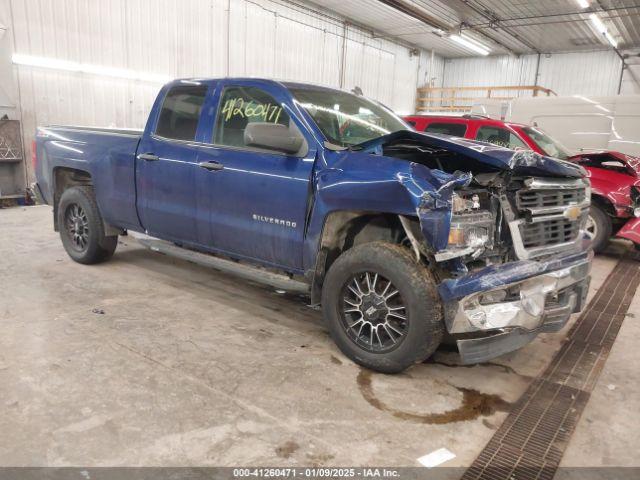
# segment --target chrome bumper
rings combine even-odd
[[[459,300],[455,308],[449,308],[445,316],[448,333],[455,334],[468,333],[517,328],[532,331],[539,329],[545,325],[564,325],[570,315],[582,309],[588,289],[591,265],[589,257],[582,262],[554,271],[532,277],[525,280],[469,295]],[[503,297],[506,301],[495,301]]]
[[[530,342],[540,333],[558,331],[566,324],[571,314],[581,311],[586,301],[590,280],[590,257],[585,261],[560,270],[532,277],[526,280],[491,290],[467,296],[460,300],[453,316],[446,318],[448,331],[453,334],[465,334],[457,342],[462,364],[470,364],[481,363],[504,354],[518,349]],[[484,305],[480,303],[481,296],[509,288],[519,290],[519,298],[515,300]]]

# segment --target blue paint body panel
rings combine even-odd
[[[38,129],[36,144],[38,160],[36,171],[36,179],[46,202],[53,205],[55,188],[54,181],[54,170],[62,168],[74,169],[87,172],[94,180],[94,190],[104,219],[110,224],[133,230],[141,230],[136,208],[136,195],[134,157],[142,132],[88,129],[73,127],[47,127]]]
[[[299,274],[314,270],[325,221],[331,213],[344,211],[380,212],[418,217],[426,240],[434,251],[446,249],[451,217],[450,201],[453,190],[471,180],[468,173],[450,174],[409,161],[382,155],[384,146],[394,142],[416,141],[457,153],[496,171],[510,170],[518,174],[577,178],[583,174],[573,165],[536,154],[520,153],[480,142],[402,130],[344,151],[326,148],[323,135],[306,111],[293,98],[287,86],[304,87],[267,80],[239,79],[214,80],[177,80],[163,87],[152,109],[145,130],[140,132],[72,127],[40,127],[37,133],[37,183],[47,203],[54,204],[54,172],[60,168],[83,170],[91,175],[99,206],[106,222],[116,227],[148,233],[160,238]],[[302,157],[214,145],[212,137],[221,93],[225,86],[256,86],[269,93],[288,114],[306,141],[306,154]],[[156,136],[154,132],[163,100],[168,90],[179,83],[207,85],[207,94],[194,141],[177,141]],[[536,262],[503,265],[499,270],[487,270],[442,284],[440,292],[443,298],[457,298],[463,293],[486,287],[484,280],[498,275],[506,282],[520,278],[523,270],[562,268],[562,261],[542,265]],[[223,170],[213,171],[199,167],[199,163],[212,161],[223,163]],[[160,159],[152,162],[136,159],[140,153],[157,155]]]

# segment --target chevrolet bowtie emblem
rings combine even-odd
[[[572,221],[576,221],[580,216],[581,212],[580,208],[576,206],[571,206],[573,207],[568,207],[564,212],[564,217]]]

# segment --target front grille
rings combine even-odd
[[[577,245],[577,241],[586,222],[588,214],[590,195],[589,184],[581,179],[559,179],[531,178],[524,181],[524,187],[515,193],[514,203],[518,213],[510,224],[514,241],[514,245],[518,258],[523,259],[533,258],[565,250]]]
[[[517,208],[521,210],[560,207],[579,204],[585,201],[586,195],[585,188],[580,189],[562,190],[521,190],[517,192],[516,199]]]
[[[561,218],[534,223],[523,223],[521,227],[522,236],[524,247],[528,249],[533,248],[570,242],[576,240],[578,236],[581,222]]]

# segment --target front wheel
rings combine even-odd
[[[587,231],[592,235],[592,244],[593,250],[597,253],[604,251],[608,244],[612,233],[612,223],[611,219],[599,206],[591,204],[589,215],[587,222]]]
[[[341,255],[330,268],[324,282],[322,294],[323,315],[332,337],[343,353],[357,363],[370,369],[385,373],[397,373],[416,363],[422,362],[432,354],[441,342],[444,332],[441,304],[431,272],[416,261],[410,250],[402,246],[381,242],[373,242],[354,247]]]
[[[69,256],[75,261],[84,264],[95,264],[106,260],[112,256],[117,246],[117,236],[105,236],[103,221],[96,202],[91,186],[75,186],[64,191],[59,202],[57,213],[58,224],[61,238],[64,247]]]

